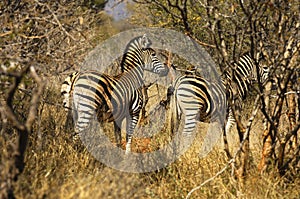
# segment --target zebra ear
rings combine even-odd
[[[145,49],[150,47],[151,43],[151,42],[147,37],[145,33],[141,39],[141,45],[142,49]]]

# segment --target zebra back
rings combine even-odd
[[[225,76],[222,82],[226,82],[224,87],[227,87],[227,91],[228,99],[234,100],[234,99],[239,101],[236,103],[243,103],[240,101],[242,101],[246,98],[250,91],[252,86],[253,82],[258,82],[259,78],[260,82],[264,84],[268,78],[269,74],[269,68],[266,66],[262,66],[259,62],[256,68],[255,60],[251,57],[249,53],[247,53],[240,57],[240,58],[238,62],[234,64],[234,68],[228,71],[225,71]],[[258,68],[259,71],[257,73],[257,68]],[[257,75],[258,73],[259,77]]]

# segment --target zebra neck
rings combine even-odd
[[[121,62],[121,71],[123,72],[130,71],[134,68],[139,67],[137,66],[142,66],[144,64],[140,55],[141,53],[141,51],[136,49],[132,50],[128,50],[124,55]]]
[[[122,75],[122,80],[123,78],[127,80],[128,80],[130,84],[136,86],[134,87],[139,87],[143,85],[144,85],[144,79],[143,81],[144,72],[141,66],[136,66],[138,67],[131,68],[130,70],[124,71]]]
[[[226,88],[230,90],[229,93],[231,94],[236,93],[240,93],[240,97],[244,99],[247,95],[250,88],[249,88],[252,84],[248,77],[251,75],[247,74],[248,76],[245,76],[239,73],[235,73],[235,74],[232,78],[231,74],[227,73],[225,73],[222,79],[222,83],[224,86],[224,88]]]

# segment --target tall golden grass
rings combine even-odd
[[[16,197],[21,198],[171,198],[185,198],[190,190],[212,177],[225,166],[228,160],[224,152],[221,139],[207,156],[200,158],[199,153],[208,125],[200,122],[197,128],[197,137],[191,148],[175,162],[160,170],[146,173],[126,173],[110,168],[96,160],[84,147],[76,148],[71,137],[72,130],[64,127],[67,115],[60,105],[44,103],[39,112],[39,117],[30,136],[26,157],[26,168],[15,185]],[[264,174],[259,174],[256,167],[259,161],[262,144],[261,138],[262,128],[262,115],[255,119],[250,139],[251,146],[251,159],[244,185],[239,184],[231,174],[232,168],[228,168],[220,175],[193,193],[190,198],[291,198],[300,198],[300,180],[299,176],[289,180],[279,176],[275,170]],[[155,149],[155,143],[159,143],[158,138],[144,140],[144,145],[140,139],[134,139],[133,150],[144,152]],[[59,89],[55,87],[50,87],[47,101],[59,103]],[[229,143],[233,153],[240,145],[234,130],[229,136]],[[161,134],[169,135],[168,129],[163,129]],[[246,108],[245,115],[249,114],[251,110]]]

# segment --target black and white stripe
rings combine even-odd
[[[142,88],[144,84],[143,75],[145,70],[164,76],[168,73],[168,67],[159,61],[154,50],[150,48],[151,41],[144,35],[133,39],[127,46],[121,64],[122,73],[116,76],[112,76],[95,71],[82,72],[70,76],[65,80],[71,80],[70,82],[62,85],[62,93],[65,97],[64,104],[70,105],[70,97],[72,96],[73,107],[77,113],[77,121],[75,121],[75,132],[79,133],[86,129],[89,125],[91,121],[96,115],[99,121],[114,122],[115,132],[115,136],[118,147],[121,142],[121,124],[125,118],[127,126],[126,131],[126,153],[130,153],[133,132],[138,121],[143,104],[143,95]],[[72,88],[69,90],[64,90],[63,88]]]
[[[227,93],[227,99],[229,103],[228,113],[226,125],[226,132],[230,132],[232,126],[236,123],[235,118],[233,114],[233,108],[237,113],[240,117],[240,112],[243,106],[243,102],[249,94],[252,89],[253,83],[259,81],[263,84],[268,80],[270,70],[269,67],[260,64],[259,62],[257,67],[255,61],[248,53],[247,53],[240,57],[239,62],[234,63],[234,68],[232,68],[232,71],[226,71],[224,75],[223,81],[228,83],[225,85]]]
[[[230,105],[234,104],[240,107],[251,89],[252,82],[258,79],[257,76],[256,67],[252,58],[247,53],[240,58],[239,62],[235,64],[235,68],[233,73],[225,73],[225,75],[220,83],[216,82],[211,82],[203,77],[195,75],[182,75],[176,78],[172,87],[173,91],[173,103],[172,107],[176,117],[182,113],[185,117],[183,130],[182,133],[186,140],[189,140],[196,125],[196,121],[209,122],[219,121],[223,126],[226,122],[226,127],[225,132],[229,132],[230,129],[235,122],[235,119],[232,113],[232,108]],[[265,67],[259,66],[259,70],[260,82],[265,82],[268,77],[269,72],[269,68]],[[226,121],[222,114],[224,110],[226,114],[227,112]],[[232,99],[231,103],[228,102]]]
[[[67,112],[68,111],[72,108],[72,96],[73,86],[79,76],[79,72],[74,72],[66,78],[62,84],[61,89],[61,94],[63,97],[63,106]]]
[[[206,122],[222,122],[222,126],[225,121],[225,112],[223,115],[223,111],[226,111],[226,106],[227,102],[225,89],[222,83],[208,81],[206,78],[199,76],[191,74],[188,74],[177,77],[173,85],[174,90],[173,97],[171,103],[171,108],[174,109],[171,118],[171,123],[178,122],[177,118],[183,115],[184,117],[184,126],[182,131],[182,135],[184,139],[182,147],[188,147],[186,146],[191,140],[193,131],[195,127],[197,121]]]

